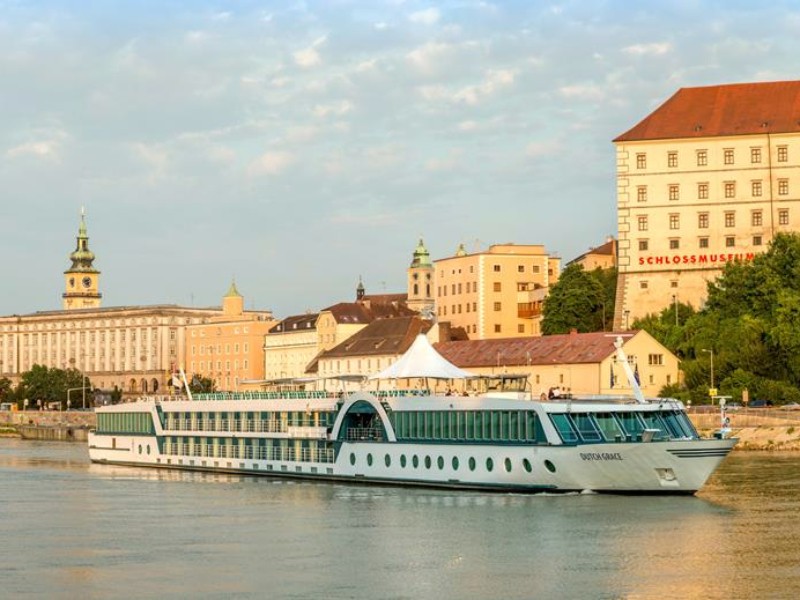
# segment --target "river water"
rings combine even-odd
[[[442,598],[800,598],[800,454],[733,453],[697,497],[630,497],[586,494],[526,496],[326,484],[92,465],[82,444],[0,439],[0,597],[68,598]]]

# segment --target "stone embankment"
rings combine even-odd
[[[96,426],[96,417],[93,411],[70,411],[66,412],[52,411],[2,411],[0,415],[0,435],[19,437],[26,439],[70,441],[86,441],[88,430]]]
[[[731,437],[739,438],[739,443],[735,446],[735,450],[776,451],[800,451],[800,411],[782,411],[778,409],[769,410],[759,409],[732,411],[727,414],[730,421]],[[719,413],[694,413],[689,416],[701,435],[708,436],[720,428],[720,418]]]

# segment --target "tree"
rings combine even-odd
[[[190,391],[193,393],[210,393],[216,391],[214,380],[210,378],[195,374],[189,384]]]
[[[0,380],[0,401],[8,401],[14,396],[14,392],[11,380],[3,376]]]
[[[544,301],[542,325],[542,334],[568,333],[572,329],[582,332],[602,331],[607,329],[613,318],[616,281],[616,269],[596,269],[590,272],[585,271],[582,265],[574,263],[565,268],[558,280],[552,287]]]
[[[87,388],[91,388],[91,383],[81,372],[75,369],[63,370],[34,364],[30,371],[23,373],[16,394],[18,403],[22,404],[24,399],[28,399],[30,407],[38,406],[40,400],[42,406],[55,402],[60,402],[62,409],[66,407],[67,396],[70,389],[78,390],[84,386],[84,381]]]

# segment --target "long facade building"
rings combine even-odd
[[[627,328],[635,318],[659,311],[677,301],[701,307],[706,297],[707,282],[717,278],[728,261],[750,261],[755,255],[765,251],[776,233],[800,230],[800,81],[792,81],[683,88],[633,128],[616,138],[619,277],[616,302],[615,328]]]

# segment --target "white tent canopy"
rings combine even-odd
[[[414,378],[453,379],[462,379],[474,377],[472,373],[458,368],[440,355],[432,346],[424,334],[419,334],[406,353],[391,365],[382,371],[369,377],[370,380],[383,379]]]

